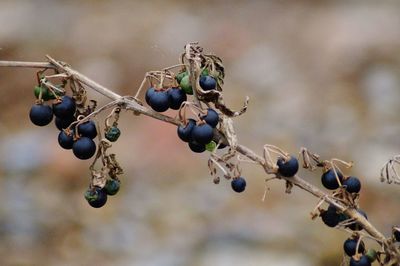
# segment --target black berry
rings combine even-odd
[[[210,125],[206,124],[199,124],[201,125],[197,125],[192,129],[192,133],[191,136],[193,140],[200,144],[204,144],[204,145],[210,142],[213,138],[213,129]]]
[[[72,149],[74,142],[73,136],[73,132],[67,132],[63,130],[59,132],[58,138],[58,142],[61,147],[65,149]]]
[[[155,88],[151,87],[149,88],[148,88],[147,92],[146,90],[145,99],[146,103],[150,105],[149,101],[150,101],[151,96],[154,94],[155,90]]]
[[[215,128],[217,125],[219,121],[219,116],[217,112],[213,109],[209,108],[207,109],[207,113],[204,117],[203,115],[202,118],[208,124],[212,127]]]
[[[201,77],[199,82],[202,89],[206,91],[213,90],[217,89],[216,88],[217,83],[215,79],[212,77],[208,75],[206,75]]]
[[[295,157],[291,156],[290,156],[289,160],[285,161],[283,158],[279,158],[277,162],[277,164],[279,168],[278,170],[279,174],[285,177],[290,177],[294,176],[297,172],[299,168],[298,161]]]
[[[187,98],[186,94],[182,89],[178,88],[170,88],[167,93],[169,98],[169,107],[174,110],[178,110],[183,102],[187,100]]]
[[[185,142],[189,142],[191,139],[191,134],[193,129],[196,125],[196,121],[192,119],[189,119],[186,125],[179,125],[177,129],[177,133],[179,138],[183,141]]]
[[[343,185],[348,192],[353,193],[359,193],[359,192],[361,188],[361,184],[358,178],[356,177],[351,176],[349,177],[343,181]]]
[[[349,238],[344,242],[343,247],[345,252],[348,256],[352,256],[359,253],[363,253],[365,251],[365,247],[363,242],[361,241],[359,245],[358,250],[358,252],[356,252],[357,250],[356,250],[358,239],[353,239]]]
[[[96,123],[91,120],[88,121],[83,123],[78,126],[78,133],[80,136],[87,137],[92,139],[96,137],[97,135]]]
[[[201,153],[205,151],[206,149],[205,145],[204,144],[200,144],[194,141],[189,141],[188,146],[189,144],[189,148],[194,152],[197,153]]]
[[[87,190],[84,195],[86,200],[88,201],[89,205],[95,208],[99,208],[103,206],[104,206],[107,201],[107,194],[104,190],[99,187],[95,187]]]
[[[352,257],[350,260],[350,266],[371,266],[371,262],[369,260],[367,256],[363,255],[357,260],[356,259]]]
[[[240,193],[244,191],[246,186],[246,180],[242,177],[237,177],[239,178],[234,178],[231,182],[231,186],[234,191],[238,193]]]
[[[74,99],[68,96],[65,96],[61,97],[61,102],[57,102],[53,104],[53,109],[54,115],[60,118],[65,119],[69,118],[74,116],[76,110],[76,106],[75,101]]]
[[[91,139],[87,137],[82,137],[80,138],[74,142],[72,149],[75,156],[80,159],[85,160],[90,158],[95,154],[96,150],[96,146],[95,142]]]
[[[396,241],[399,242],[400,242],[400,231],[399,230],[395,230],[393,234]]]
[[[29,115],[30,119],[32,123],[38,126],[45,126],[49,124],[52,121],[53,117],[53,112],[51,107],[47,105],[41,104],[36,104],[31,107]]]
[[[322,183],[325,188],[332,190],[339,188],[339,184],[336,177],[334,170],[330,169],[322,175],[321,180]],[[340,181],[341,183],[343,180],[343,175],[338,171],[336,171],[337,174]]]
[[[322,221],[329,227],[334,227],[336,226],[341,222],[340,215],[341,214],[337,213],[336,208],[332,206],[333,207],[329,206],[327,210],[322,212],[321,215]]]
[[[71,123],[75,122],[76,118],[74,116],[63,119],[58,117],[55,117],[55,123],[56,127],[60,130],[65,129],[71,125]]]
[[[148,101],[153,110],[157,112],[163,112],[169,109],[169,100],[168,93],[165,91],[160,90],[160,91],[155,90],[154,93],[150,94],[149,101]]]

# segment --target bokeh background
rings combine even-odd
[[[326,158],[336,157],[355,162],[355,167],[347,172],[362,179],[361,206],[369,215],[371,221],[386,234],[390,234],[391,226],[400,222],[399,202],[400,188],[379,182],[379,171],[383,163],[392,156],[400,153],[400,1],[393,1],[130,1],[11,1],[0,0],[0,60],[43,61],[46,54],[69,63],[76,69],[120,94],[132,95],[141,83],[145,72],[176,64],[183,47],[187,42],[198,41],[206,50],[223,58],[226,69],[224,92],[227,103],[235,109],[240,107],[247,94],[251,100],[247,113],[235,120],[239,141],[260,153],[264,143],[279,145],[295,155],[303,145]],[[312,221],[309,214],[318,200],[296,187],[290,195],[285,194],[283,181],[270,182],[266,200],[262,201],[265,174],[254,165],[242,164],[243,174],[249,182],[243,194],[234,193],[225,179],[218,185],[213,185],[207,166],[207,154],[194,154],[177,138],[175,127],[144,117],[123,113],[120,123],[122,136],[113,147],[125,171],[120,192],[101,209],[90,208],[83,197],[89,178],[88,161],[80,161],[58,146],[56,126],[37,128],[29,122],[28,113],[34,101],[32,90],[35,85],[35,70],[0,68],[0,265],[193,265],[198,266],[253,265],[339,265],[343,257],[342,246],[347,234],[324,226],[320,220]],[[319,185],[320,172],[310,174],[302,169],[301,174],[310,182]],[[101,105],[108,102],[103,96],[90,93]]]

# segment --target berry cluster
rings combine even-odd
[[[350,238],[349,238],[344,242],[343,247],[345,254],[350,257],[350,266],[370,266],[377,258],[377,252],[373,249],[371,249],[365,250],[365,245],[363,241],[356,235]]]
[[[84,195],[85,199],[88,201],[89,205],[93,207],[94,208],[99,208],[105,205],[107,201],[108,196],[110,196],[114,195],[119,191],[120,187],[120,181],[116,179],[108,179],[106,182],[105,186],[102,188],[98,186],[93,186],[92,188],[88,188]]]
[[[195,119],[187,119],[183,124],[178,126],[177,131],[178,136],[183,142],[187,142],[189,147],[193,152],[197,153],[201,153],[207,150],[213,151],[213,146],[216,144],[213,142],[214,134],[214,129],[218,125],[219,121],[219,115],[214,109],[208,108],[205,115],[201,116],[197,122]],[[218,147],[221,148],[221,146]],[[209,149],[206,148],[209,147]]]
[[[334,171],[333,169],[330,169],[324,173],[321,177],[321,181],[324,187],[330,190],[334,190],[339,188],[341,184],[346,191],[350,193],[359,193],[361,189],[361,183],[357,177],[350,176],[345,178],[344,177],[342,173],[338,171]]]
[[[320,215],[323,223],[329,227],[334,227],[341,226],[350,230],[353,231],[353,236],[345,241],[343,246],[345,254],[350,257],[350,266],[368,266],[377,259],[377,254],[374,249],[370,249],[367,251],[358,231],[364,230],[363,229],[362,225],[355,221],[351,220],[349,216],[338,210],[334,205],[330,205],[326,210],[320,210]],[[324,166],[324,171],[321,177],[321,184],[327,189],[335,191],[333,195],[338,199],[345,202],[356,209],[358,213],[368,219],[367,215],[363,210],[359,209],[356,203],[358,199],[361,188],[361,182],[357,177],[351,176],[344,176],[338,167],[335,166],[331,167]]]
[[[170,108],[174,110],[178,110],[183,102],[186,101],[187,97],[185,91],[178,87],[172,87],[167,89],[161,88],[163,89],[156,89],[152,87],[147,90],[145,97],[146,102],[151,106],[154,111],[159,112],[165,112]]]
[[[91,101],[94,106],[86,105],[86,92],[83,87],[77,90],[71,85],[73,97],[66,95],[65,85],[69,83],[67,79],[63,80],[62,85],[53,85],[46,77],[42,76],[43,71],[38,73],[38,77],[39,85],[35,87],[34,94],[36,98],[36,102],[31,108],[29,115],[31,122],[38,126],[46,126],[55,118],[55,125],[60,131],[58,135],[58,143],[64,149],[71,150],[76,157],[82,160],[86,160],[92,158],[98,150],[95,160],[91,167],[92,173],[92,180],[85,194],[85,198],[91,206],[97,208],[103,206],[107,200],[107,195],[114,195],[118,192],[120,185],[120,181],[117,176],[122,173],[122,171],[115,159],[115,155],[108,155],[105,150],[110,147],[105,141],[114,142],[117,140],[121,133],[118,127],[118,122],[120,108],[116,108],[106,120],[105,135],[106,140],[102,140],[99,135],[97,125],[88,115],[92,115],[96,106],[95,101]],[[100,176],[93,166],[100,156],[103,160],[103,166]],[[97,146],[94,140],[98,135],[101,142]],[[110,125],[109,120],[113,117],[115,121]],[[108,172],[108,179],[106,175]]]
[[[248,97],[241,111],[233,111],[225,105],[222,93],[224,67],[219,57],[202,53],[203,49],[194,42],[186,46],[179,65],[147,73],[144,81],[148,79],[150,83],[145,95],[145,102],[156,112],[162,113],[169,109],[178,110],[177,131],[178,137],[189,146],[190,150],[196,153],[210,152],[208,166],[216,184],[221,180],[217,174],[217,166],[227,179],[231,179],[231,189],[239,194],[246,189],[246,180],[242,177],[239,165],[240,158],[238,154],[238,145],[231,118],[242,114],[247,110]],[[56,75],[38,78],[40,84],[33,89],[37,100],[30,112],[30,119],[35,125],[42,126],[48,125],[56,116],[55,123],[60,132],[57,139],[62,148],[71,149],[76,157],[83,160],[89,159],[96,154],[95,159],[91,166],[91,182],[84,195],[91,207],[98,208],[104,206],[109,196],[115,195],[120,190],[120,181],[118,176],[124,173],[115,158],[115,154],[108,154],[107,150],[119,137],[121,133],[118,127],[119,109],[126,106],[125,96],[94,112],[95,107],[85,106],[86,92],[79,80],[73,80],[70,74],[59,74],[57,71]],[[325,194],[317,206],[312,218],[320,216],[324,224],[330,227],[342,227],[353,234],[343,244],[345,254],[350,258],[349,266],[367,266],[376,260],[381,264],[381,256],[386,255],[385,260],[389,260],[391,255],[387,252],[378,252],[373,249],[366,250],[363,240],[363,226],[340,209],[341,204],[357,212],[367,219],[366,213],[359,208],[358,202],[361,183],[357,177],[344,175],[335,162],[340,162],[350,168],[352,164],[336,159],[329,161],[321,161],[318,155],[310,153],[302,147],[303,167],[314,171],[317,167],[323,167],[321,182],[326,189],[333,191],[331,197]],[[274,178],[282,178],[286,180],[286,191],[290,192],[296,179],[296,175],[299,169],[299,162],[295,157],[274,146],[266,144],[264,148],[264,160],[257,160],[265,169],[268,174],[274,174]],[[104,139],[102,139],[98,125],[92,119],[101,110],[118,105],[105,120]],[[394,226],[392,237],[387,243],[400,242],[400,228]],[[62,85],[53,85],[46,79],[50,77],[63,77]],[[126,96],[142,105],[138,95],[145,83],[143,83],[134,97]],[[67,96],[64,87],[69,82],[73,97]],[[229,151],[221,156],[217,154],[218,149],[222,149],[229,145]],[[326,210],[319,208],[325,200],[332,203]],[[101,158],[102,166],[100,170],[95,170],[95,164]],[[182,67],[176,75],[169,70],[176,67]],[[251,158],[252,162],[257,161],[245,152],[240,152]],[[99,135],[98,145],[92,140]],[[276,160],[272,159],[271,153],[277,155]],[[114,119],[114,123],[109,123],[109,119]],[[316,161],[316,166],[313,165],[311,160]],[[44,102],[52,101],[50,105]],[[192,113],[187,115],[188,109]],[[157,116],[150,112],[150,116]],[[189,99],[192,94],[193,100]]]
[[[54,100],[50,96],[42,97],[49,94],[42,91],[42,95],[36,93],[38,86],[35,89],[35,95],[38,95],[38,99],[31,109],[29,115],[32,123],[38,126],[46,126],[53,120],[53,116],[56,116],[55,123],[56,127],[60,130],[58,137],[58,142],[61,147],[65,149],[71,149],[76,157],[83,160],[91,158],[96,153],[96,145],[93,140],[97,135],[97,131],[95,123],[90,120],[80,124],[76,127],[76,118],[79,113],[76,107],[75,99],[66,95],[60,97],[59,95],[54,96]],[[44,103],[44,99],[53,100],[52,107]]]
[[[183,142],[187,143],[190,150],[196,153],[202,153],[207,150],[208,151],[214,153],[216,149],[222,149],[227,146],[219,141],[218,145],[214,137],[220,121],[220,114],[216,109],[209,107],[205,109],[193,103],[188,101],[188,95],[194,95],[189,72],[183,69],[175,75],[171,86],[165,88],[164,84],[156,84],[159,86],[152,86],[148,88],[145,94],[145,101],[155,112],[166,112],[168,109],[179,110],[179,116],[181,123],[177,129],[177,135]],[[205,92],[217,90],[217,78],[211,75],[208,69],[204,66],[198,81],[198,86]],[[240,176],[234,176],[231,181],[231,186],[234,191],[239,193],[244,191],[246,186],[246,182],[244,178]],[[189,109],[195,115],[191,118],[186,116],[186,111]]]

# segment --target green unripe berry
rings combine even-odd
[[[216,143],[213,141],[210,142],[205,146],[207,151],[212,152],[214,151],[216,147]]]
[[[121,132],[118,127],[114,126],[113,126],[109,128],[105,135],[105,138],[110,141],[113,142],[117,141],[117,140],[121,134]]]
[[[371,263],[374,262],[377,258],[377,254],[376,250],[370,248],[370,250],[369,248],[365,255]]]
[[[182,78],[187,75],[189,74],[185,71],[183,72],[181,72],[176,75],[175,78],[178,83],[180,83],[182,79]]]
[[[206,68],[204,68],[201,73],[201,76],[205,76],[209,75],[209,70]]]
[[[40,93],[42,93],[42,98],[45,102],[46,101],[50,99],[49,90],[45,87],[39,86],[35,86],[34,90],[34,94],[37,99],[39,98]]]
[[[114,195],[119,191],[120,187],[120,181],[114,179],[110,179],[106,181],[106,184],[104,188],[107,194],[110,195]]]
[[[183,91],[184,90],[186,94],[192,95],[193,93],[192,87],[190,83],[190,80],[189,75],[186,75],[181,79],[180,86],[181,87]]]

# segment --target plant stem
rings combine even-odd
[[[156,112],[144,106],[132,97],[128,96],[124,97],[101,85],[75,70],[68,65],[58,61],[49,56],[45,56],[50,62],[32,62],[10,61],[0,61],[0,67],[44,68],[48,68],[57,69],[80,81],[88,87],[110,99],[119,102],[124,105],[124,108],[171,124],[176,125],[180,124],[179,120],[173,118]],[[374,238],[400,263],[400,252],[398,248],[368,221],[353,208],[349,208],[342,203],[335,200],[332,196],[309,183],[297,175],[293,177],[286,178],[278,175],[277,177],[293,184],[303,190],[328,203],[333,205],[338,209],[359,223],[364,229],[368,233]],[[268,173],[265,163],[264,158],[245,146],[238,144],[236,151],[263,167],[266,173]],[[191,72],[195,70],[194,60],[188,60],[191,64]],[[227,140],[223,136],[219,135],[217,137],[227,144]]]

